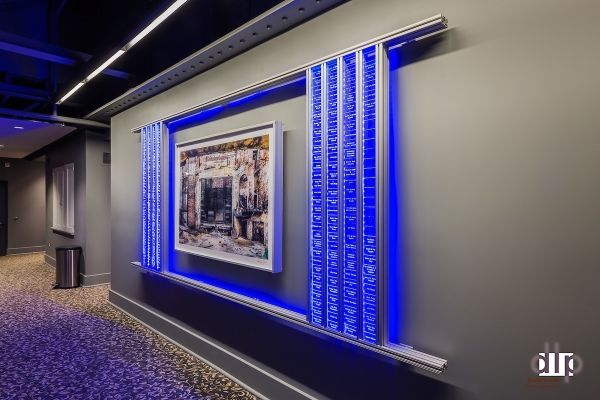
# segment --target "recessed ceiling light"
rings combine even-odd
[[[25,128],[22,126],[14,126],[14,130],[15,129],[23,130]]]

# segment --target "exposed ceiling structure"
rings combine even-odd
[[[23,157],[27,151],[31,153],[79,127],[108,132],[111,116],[263,42],[344,1],[344,0],[119,0],[89,1],[58,0],[0,0],[0,146],[0,157]],[[133,47],[129,47],[131,40],[172,7],[181,2],[180,7]],[[88,76],[112,56],[123,49],[127,51],[91,80],[87,81]],[[86,84],[63,102],[64,95],[82,80]],[[17,136],[12,126],[24,126]]]
[[[67,91],[103,62],[171,4],[173,0],[108,0],[100,1],[38,0],[0,0],[0,115],[21,118],[21,112],[58,115],[77,118],[81,118],[102,105],[254,18],[277,4],[279,0],[189,0],[147,37],[107,69],[96,79],[59,106],[55,103]]]

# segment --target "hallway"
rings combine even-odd
[[[0,399],[256,399],[253,395],[211,367],[189,355],[108,304],[108,285],[64,290],[50,290],[54,277],[54,269],[43,262],[43,254],[0,257]]]

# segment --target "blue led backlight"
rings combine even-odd
[[[141,133],[142,161],[142,265],[147,268],[157,270],[161,269],[161,200],[162,196],[161,187],[162,136],[160,123],[155,123],[142,128]]]
[[[324,243],[323,236],[323,155],[323,134],[322,121],[323,117],[322,100],[322,69],[320,65],[311,68],[309,73],[310,115],[311,142],[310,155],[310,266],[310,300],[309,321],[316,325],[323,326],[324,301],[323,252]]]
[[[377,76],[377,62],[375,48],[371,47],[362,52],[362,155],[362,186],[363,190],[362,199],[362,266],[361,270],[362,280],[362,339],[371,343],[377,343],[378,339],[378,309],[377,300],[378,296],[377,267],[377,177],[376,159],[377,153],[376,141],[377,131],[377,95],[376,90]]]
[[[326,253],[327,293],[326,318],[327,328],[339,331],[340,296],[339,263],[340,249],[340,228],[339,201],[340,197],[339,188],[339,158],[338,129],[338,60],[335,59],[325,63],[326,79],[327,84],[326,89],[327,144],[326,149],[327,156],[326,203],[326,244],[327,249]]]
[[[310,322],[349,337],[373,344],[379,344],[378,319],[378,296],[379,290],[377,258],[377,108],[377,60],[374,46],[358,52],[354,52],[312,67],[309,71],[310,167]]]
[[[352,53],[342,57],[342,156],[343,230],[343,261],[342,284],[343,295],[342,310],[342,332],[347,335],[358,338],[359,307],[358,230],[357,170],[357,131],[356,60],[356,54]]]

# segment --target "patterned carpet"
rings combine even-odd
[[[107,301],[108,289],[106,285],[94,287],[63,290],[50,290],[54,277],[54,269],[43,262],[42,254],[0,257],[0,399],[201,399],[205,400],[230,399],[257,399],[252,394],[214,369],[186,353],[109,305]]]

